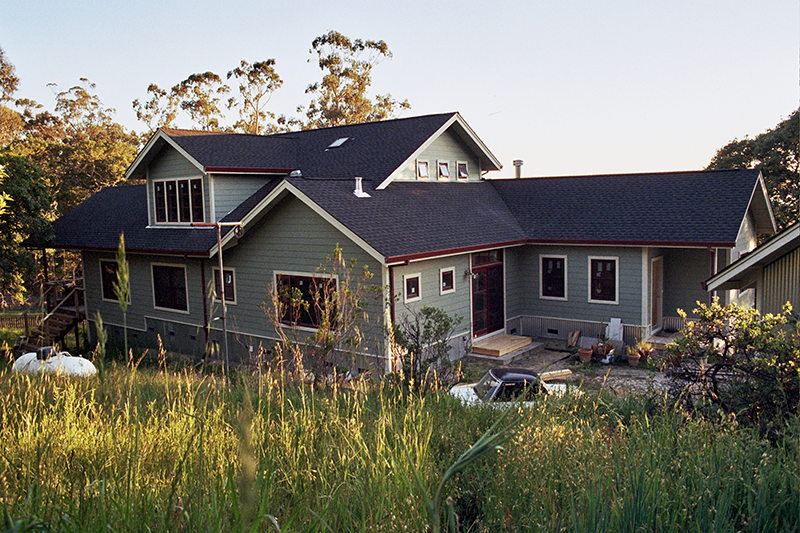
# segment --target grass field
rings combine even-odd
[[[464,407],[444,393],[415,394],[390,383],[316,389],[288,383],[281,375],[236,375],[229,389],[216,377],[196,373],[109,365],[93,380],[20,376],[0,370],[0,498],[4,531],[425,531],[430,523],[422,494],[432,495],[445,470],[501,416],[495,409]],[[798,531],[800,527],[800,426],[795,419],[779,442],[767,442],[729,417],[712,422],[665,410],[658,397],[611,398],[590,394],[562,399],[549,399],[512,415],[515,431],[503,450],[487,454],[445,484],[443,495],[452,499],[460,531],[628,532],[643,531]]]

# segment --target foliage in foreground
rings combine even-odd
[[[675,344],[668,346],[673,362],[669,370],[673,400],[691,408],[699,400],[713,407],[713,412],[719,409],[747,420],[770,432],[781,431],[786,421],[797,416],[800,403],[800,330],[798,330],[797,315],[787,303],[781,315],[761,315],[756,309],[740,307],[734,304],[721,306],[716,297],[711,305],[700,304],[693,312],[699,318],[687,322]],[[687,315],[679,310],[685,320]]]
[[[434,494],[444,471],[501,416],[495,409],[467,408],[441,392],[419,395],[389,384],[318,388],[289,384],[282,375],[234,376],[234,386],[226,390],[222,381],[194,374],[110,366],[101,379],[85,380],[0,374],[0,448],[0,503],[4,530],[105,531],[422,531],[429,527],[424,494]],[[589,396],[548,400],[519,413],[517,429],[501,452],[485,455],[443,484],[442,495],[450,498],[460,531],[741,531],[796,531],[800,526],[799,424],[793,419],[780,442],[771,444],[724,415],[716,423],[665,410],[657,398],[614,399]]]

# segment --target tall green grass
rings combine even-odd
[[[54,376],[36,377],[0,374],[0,506],[4,530],[99,531],[423,531],[430,525],[423,494],[434,495],[444,472],[499,418],[496,409],[464,407],[445,394],[418,395],[389,384],[316,388],[286,383],[280,375],[236,376],[230,389],[220,379],[191,373],[108,365],[101,379],[77,380]],[[516,432],[501,452],[485,455],[444,483],[442,495],[451,498],[461,531],[797,531],[800,527],[800,466],[797,423],[787,429],[787,439],[773,446],[728,418],[714,424],[662,409],[657,398],[619,400],[590,396],[549,400],[517,414]]]

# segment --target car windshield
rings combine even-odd
[[[491,399],[495,391],[500,384],[500,382],[493,377],[489,372],[475,385],[474,389],[476,394],[479,399],[487,401]]]

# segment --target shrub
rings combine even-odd
[[[757,310],[731,305],[721,306],[715,297],[711,305],[700,304],[694,311],[698,319],[687,323],[681,332],[683,336],[668,348],[672,364],[669,370],[673,400],[696,407],[701,399],[730,413],[745,417],[765,429],[782,425],[785,419],[797,413],[800,384],[800,332],[788,302],[781,315],[761,315]],[[685,311],[679,310],[682,317],[686,317]]]

